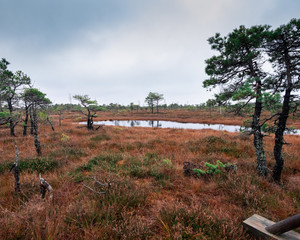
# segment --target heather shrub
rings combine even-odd
[[[52,171],[58,167],[59,166],[59,162],[56,160],[51,159],[53,158],[47,157],[43,157],[41,158],[37,158],[20,160],[19,163],[19,169],[20,171],[24,171],[26,170],[30,172],[35,172],[42,173],[50,171]],[[4,162],[0,163],[0,173],[3,173],[4,171],[8,171],[14,163],[12,162]]]
[[[187,205],[180,201],[175,201],[173,204],[165,203],[161,209],[158,216],[158,222],[160,223],[160,227],[164,234],[166,238],[173,239],[237,239],[236,234],[240,231],[220,216],[216,216],[213,214],[208,206],[203,206],[199,201],[193,201],[191,205]]]

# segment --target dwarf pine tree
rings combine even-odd
[[[283,169],[284,161],[282,153],[282,149],[284,142],[284,133],[286,129],[286,125],[292,106],[296,110],[299,103],[299,94],[296,93],[300,88],[300,19],[293,19],[287,24],[281,26],[274,30],[269,32],[268,39],[266,46],[266,51],[270,57],[270,61],[272,62],[275,73],[274,81],[271,84],[271,88],[275,91],[283,93],[283,101],[281,110],[275,115],[279,116],[275,120],[276,129],[275,134],[275,142],[273,151],[276,162],[273,172],[273,179],[278,182],[280,181],[282,169]]]
[[[251,127],[254,135],[254,144],[257,160],[257,170],[259,175],[266,176],[268,172],[265,153],[263,145],[263,135],[261,131],[260,119],[263,106],[263,83],[266,77],[266,73],[262,70],[263,58],[261,51],[269,26],[256,26],[249,28],[241,26],[223,38],[218,32],[215,36],[208,39],[212,49],[217,51],[218,55],[206,60],[206,72],[210,78],[204,81],[203,85],[207,88],[211,87],[222,86],[223,91],[216,96],[217,102],[232,100],[244,100],[245,102],[237,111],[241,110],[245,106],[253,100],[255,104]]]

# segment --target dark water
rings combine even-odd
[[[166,128],[187,129],[209,129],[226,131],[231,132],[239,132],[240,130],[240,126],[238,125],[232,125],[216,124],[212,124],[190,123],[183,123],[171,121],[161,121],[141,120],[115,120],[111,121],[97,121],[93,123],[96,125],[119,126],[126,127],[145,127]],[[300,135],[300,131],[299,129],[293,134]]]

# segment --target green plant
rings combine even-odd
[[[110,140],[110,137],[104,134],[100,134],[102,135],[97,135],[94,137],[90,138],[90,140],[95,142],[99,142],[107,140]]]
[[[195,168],[194,170],[193,168],[193,172],[198,176],[205,175],[206,173],[206,171],[204,170]]]
[[[24,171],[26,170],[30,172],[35,172],[42,173],[50,171],[53,171],[59,165],[57,161],[50,158],[33,158],[35,159],[30,159],[20,160],[19,163],[19,169],[20,171]],[[0,164],[0,173],[4,172],[5,170],[9,170],[13,164],[12,162],[5,162]]]
[[[102,169],[108,171],[115,171],[116,169],[116,163],[124,158],[122,156],[121,154],[116,154],[110,153],[112,154],[101,154],[91,159],[86,163],[78,167],[75,171],[77,172],[88,171],[92,171],[94,167],[94,166],[98,166]]]
[[[163,159],[162,164],[163,166],[171,168],[173,167],[173,164],[171,160],[167,158],[165,159]]]
[[[63,133],[62,134],[61,140],[62,142],[66,142],[66,141],[70,140],[70,137],[67,135]]]
[[[217,163],[215,165],[207,162],[205,164],[205,169],[199,169],[197,168],[193,169],[193,172],[199,177],[205,175],[214,175],[222,172],[222,168],[223,169],[226,167],[233,166],[232,164],[228,163],[225,164],[218,160],[217,159]]]

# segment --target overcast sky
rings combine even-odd
[[[162,93],[167,103],[196,104],[202,103],[214,95],[202,87],[202,81],[206,79],[205,68],[205,60],[214,54],[206,40],[217,32],[226,35],[235,28],[241,25],[250,26],[262,24],[268,24],[274,27],[287,23],[292,18],[299,18],[300,12],[300,0],[147,0],[0,0],[0,58],[5,58],[11,63],[9,67],[12,71],[21,70],[30,76],[35,87],[46,93],[49,98],[55,103],[70,103],[70,96],[77,94],[87,94],[101,104],[115,103],[126,104],[132,102],[143,105],[145,98],[150,91]],[[72,103],[77,102],[72,98]]]

